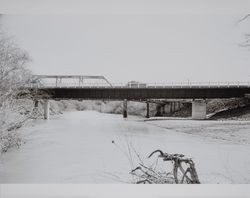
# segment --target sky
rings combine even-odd
[[[250,81],[250,50],[239,46],[244,40],[244,34],[250,31],[250,20],[239,23],[236,22],[246,14],[250,7],[249,1],[212,1],[195,0],[185,1],[144,1],[140,0],[130,1],[119,0],[115,1],[85,1],[81,4],[76,0],[70,1],[63,0],[56,4],[36,0],[36,5],[28,0],[23,4],[19,4],[13,0],[6,1],[0,0],[0,4],[3,9],[1,22],[4,30],[8,35],[12,35],[15,42],[29,53],[32,60],[30,67],[35,74],[66,75],[104,75],[111,83],[123,83],[133,80],[152,83],[157,82],[184,82],[191,81],[196,82],[215,81],[225,82]]]

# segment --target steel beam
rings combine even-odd
[[[160,99],[201,99],[224,98],[243,98],[246,94],[250,92],[250,88],[243,87],[235,88],[93,88],[61,88],[39,88],[37,89],[29,88],[30,91],[34,90],[43,93],[48,93],[50,96],[50,98],[57,99],[101,99],[124,100],[124,99],[131,100],[137,100]]]

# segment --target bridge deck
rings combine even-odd
[[[157,87],[137,88],[115,87],[66,87],[62,88],[58,87],[38,88],[36,90],[47,93],[50,98],[57,99],[109,99],[120,100],[124,99],[133,100],[159,99],[198,99],[221,98],[234,98],[245,97],[246,94],[250,94],[250,86],[231,86],[209,87],[200,87]],[[45,93],[42,97],[48,97]],[[29,89],[33,90],[36,88],[31,88]]]

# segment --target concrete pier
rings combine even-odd
[[[149,102],[147,100],[146,105],[146,118],[149,118],[150,117],[149,112]]]
[[[36,100],[35,99],[34,104],[33,112],[36,113],[38,112],[38,108],[39,102],[40,101]]]
[[[161,104],[158,104],[156,107],[156,112],[155,116],[158,117],[162,117],[163,116],[162,113],[162,108]]]
[[[123,104],[123,118],[127,118],[128,114],[127,116],[127,99],[124,99]]]
[[[50,105],[49,100],[45,100],[44,103],[44,119],[48,120],[50,116]]]
[[[174,103],[170,102],[170,113],[173,113],[173,104]]]
[[[165,104],[164,111],[165,109],[165,115],[166,113],[169,117],[170,114],[171,108],[170,102],[168,102]]]
[[[245,94],[244,97],[250,99],[250,94]]]
[[[205,119],[206,119],[206,101],[204,100],[196,100],[192,101],[192,119],[200,120]]]
[[[165,108],[165,104],[163,104],[162,107],[162,115],[164,116],[166,113]]]

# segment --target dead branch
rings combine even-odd
[[[164,153],[164,152],[160,150],[156,150],[150,154],[148,158],[150,158],[157,153],[159,153],[160,154],[156,157],[158,158],[162,158],[163,162],[171,162],[172,168],[170,171],[166,170],[163,172],[156,168],[158,167],[153,168],[149,166],[147,166],[143,164],[139,164],[139,166],[130,172],[131,174],[137,178],[137,184],[154,183],[166,183],[185,184],[183,183],[190,184],[200,184],[200,183],[197,172],[196,173],[195,165],[192,159],[190,158],[185,157],[185,155],[181,154],[172,154]]]
[[[239,23],[245,20],[250,17],[250,14],[248,14],[246,15],[239,20],[238,23]]]

